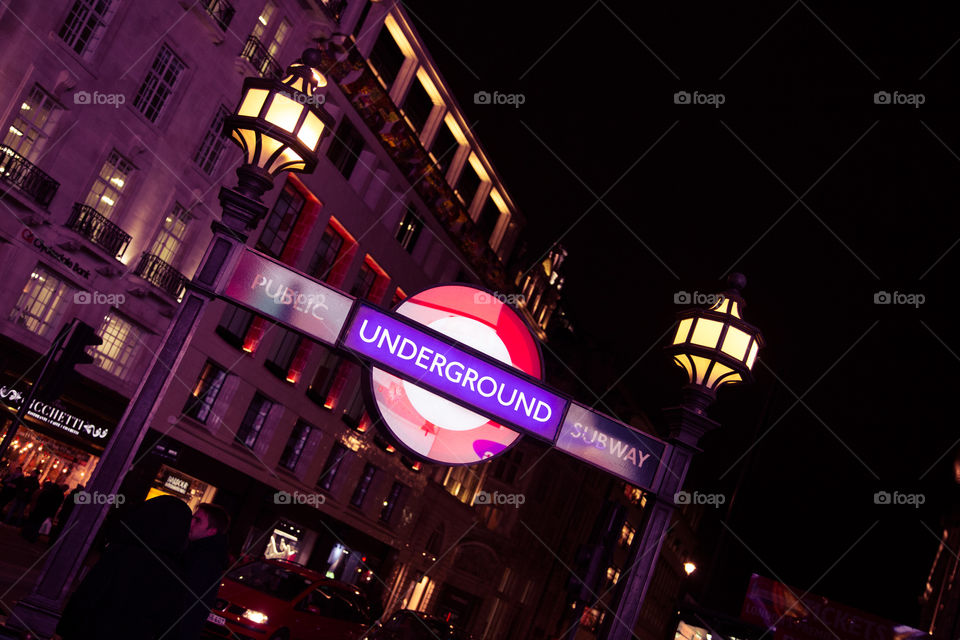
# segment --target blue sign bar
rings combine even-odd
[[[550,442],[554,441],[567,403],[566,399],[533,382],[517,370],[502,363],[495,364],[472,353],[462,346],[453,346],[451,337],[443,339],[366,305],[360,305],[343,339],[343,347],[372,361],[382,368],[493,419]]]
[[[666,443],[629,426],[575,403],[571,403],[555,447],[583,461],[614,474],[641,488],[652,489],[667,447]]]

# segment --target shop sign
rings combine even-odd
[[[173,474],[168,473],[163,482],[164,487],[178,493],[185,495],[189,492],[190,486],[190,482]]]
[[[90,270],[83,267],[74,261],[73,259],[49,245],[42,239],[34,234],[30,229],[23,229],[21,236],[26,243],[32,246],[38,251],[48,256],[82,277],[89,279],[90,275]]]
[[[306,276],[251,249],[244,249],[219,293],[251,309],[259,312],[313,338],[330,345],[334,345],[345,323],[354,299]]]
[[[55,428],[101,445],[109,435],[109,428],[99,427],[59,408],[34,399],[28,408],[27,415],[32,418]],[[0,397],[6,405],[15,411],[19,409],[25,398],[19,391],[3,386],[0,390]]]
[[[606,416],[576,403],[571,403],[555,447],[579,459],[616,475],[641,488],[649,489],[653,486],[667,447],[666,443]]]

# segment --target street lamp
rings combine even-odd
[[[686,561],[683,565],[684,570],[687,576],[688,576],[695,572],[697,568],[696,564],[690,561]]]
[[[268,209],[260,199],[272,187],[274,178],[282,171],[310,172],[316,167],[319,144],[334,122],[322,108],[323,98],[316,91],[327,83],[315,67],[322,63],[319,50],[305,50],[300,60],[289,67],[283,80],[251,78],[244,82],[242,98],[236,112],[225,119],[224,131],[245,151],[244,164],[237,169],[238,185],[234,189],[222,188],[219,197],[223,211],[222,222],[212,222],[213,237],[157,352],[102,455],[87,489],[92,495],[115,495],[145,436],[157,403],[193,334],[202,311],[215,296],[215,287],[233,256],[245,249],[246,233],[255,228]],[[109,508],[109,503],[79,505],[73,510],[57,543],[52,547],[31,594],[17,603],[0,632],[0,638],[18,638],[28,630],[41,637],[52,637],[64,603]]]
[[[632,569],[620,592],[616,615],[612,617],[603,640],[628,640],[634,637],[634,630],[646,593],[653,579],[657,560],[663,542],[671,528],[678,498],[694,455],[699,451],[699,442],[703,435],[719,427],[719,423],[707,417],[706,410],[716,397],[716,391],[721,385],[753,381],[751,369],[764,342],[758,329],[745,321],[742,316],[745,303],[739,291],[747,284],[745,276],[734,273],[728,277],[729,289],[718,297],[710,308],[693,308],[679,312],[677,330],[666,350],[687,374],[680,405],[662,410],[669,433],[670,447],[663,463],[666,470],[655,490],[656,497],[648,506],[646,525],[634,552]],[[686,562],[683,569],[690,575],[697,567],[691,562]]]
[[[244,154],[244,163],[237,169],[238,185],[235,189],[221,188],[220,199],[226,210],[244,220],[246,229],[253,229],[266,211],[259,198],[272,187],[274,177],[282,171],[312,172],[318,163],[317,150],[321,141],[333,125],[333,117],[323,109],[324,95],[316,91],[327,84],[326,78],[314,67],[319,66],[321,55],[318,50],[310,49],[303,53],[302,59],[291,65],[282,79],[251,77],[244,81],[242,96],[236,111],[225,118],[223,132],[240,147]]]
[[[674,362],[684,369],[688,377],[688,384],[684,390],[684,404],[701,414],[715,399],[716,391],[721,385],[752,381],[752,368],[763,339],[758,329],[745,321],[742,316],[745,303],[740,293],[747,280],[741,273],[730,274],[728,282],[731,288],[719,295],[710,309],[692,308],[679,313],[677,330],[671,345],[666,349],[673,354]]]

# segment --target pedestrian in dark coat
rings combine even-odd
[[[35,492],[39,489],[39,484],[38,475],[35,471],[29,475],[24,476],[16,480],[16,493],[12,504],[7,515],[5,523],[20,526],[24,512],[32,500]]]
[[[37,541],[40,527],[47,518],[53,518],[63,501],[63,491],[60,486],[53,482],[49,481],[44,483],[36,498],[35,504],[21,530],[21,536],[33,543]]]
[[[185,547],[190,526],[191,512],[187,503],[172,496],[159,496],[138,505],[119,519],[111,539],[100,558],[73,593],[62,614],[57,631],[64,640],[155,640],[166,634],[177,624],[185,597],[183,585],[178,575],[181,570],[180,557]]]
[[[84,490],[84,485],[78,483],[75,488],[67,494],[60,509],[56,522],[50,535],[50,543],[56,542],[76,504],[78,494]]]
[[[201,502],[194,514],[191,523],[188,545],[183,558],[183,580],[188,589],[187,601],[182,610],[186,612],[178,628],[177,640],[194,640],[198,637],[216,599],[218,589],[228,565],[228,543],[226,534],[230,520],[226,511],[220,506]]]
[[[18,480],[23,477],[22,467],[18,466],[12,471],[5,475],[0,486],[0,513],[4,508],[15,496],[17,492]]]

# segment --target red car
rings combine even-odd
[[[371,622],[367,600],[356,586],[325,578],[320,574],[292,563],[273,560],[259,560],[238,568],[228,573],[218,592],[218,598],[204,626],[205,637],[251,640],[295,640],[306,639],[357,640]]]

